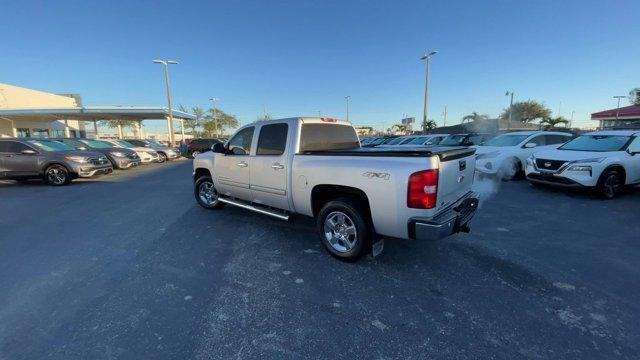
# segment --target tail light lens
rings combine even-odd
[[[436,169],[434,170],[427,170],[413,173],[409,176],[407,195],[407,206],[410,208],[431,209],[436,207],[436,203],[439,171]]]

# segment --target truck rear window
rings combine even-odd
[[[357,134],[352,126],[344,125],[339,125],[319,123],[313,123],[309,124],[302,124],[300,142],[300,152],[309,151],[317,151],[338,150],[359,148],[359,143]]]

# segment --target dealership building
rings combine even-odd
[[[633,105],[597,112],[591,114],[591,119],[599,122],[599,129],[640,129],[640,106]]]
[[[144,138],[150,135],[144,133],[143,120],[165,120],[167,124],[167,131],[163,134],[156,134],[152,136],[162,140],[172,139],[174,143],[184,137],[184,130],[183,121],[195,119],[193,115],[176,110],[171,111],[172,118],[179,131],[168,131],[175,126],[170,126],[169,117],[170,113],[167,107],[109,106],[83,106],[81,97],[77,94],[56,94],[0,83],[0,137],[90,137],[97,138],[104,134],[99,133],[99,123],[122,120],[128,120],[133,124],[131,133],[128,137]],[[119,125],[115,125],[116,132],[115,136],[121,138],[125,137],[125,130]]]

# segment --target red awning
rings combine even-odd
[[[591,119],[615,118],[617,111],[619,117],[640,117],[640,106],[633,105],[631,106],[622,107],[618,109],[612,109],[594,113],[591,114]]]

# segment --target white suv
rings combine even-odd
[[[640,130],[612,130],[588,133],[578,137],[555,150],[543,151],[532,155],[526,162],[526,176],[533,185],[541,184],[571,187],[582,187],[595,188],[599,194],[608,199],[613,198],[626,185],[640,184]]]
[[[558,132],[532,131],[520,131],[502,134],[489,140],[483,145],[476,146],[476,171],[482,173],[497,176],[505,180],[509,180],[515,177],[524,175],[524,164],[527,158],[536,152],[548,149],[555,149],[560,145],[572,139],[572,135],[568,133]]]

